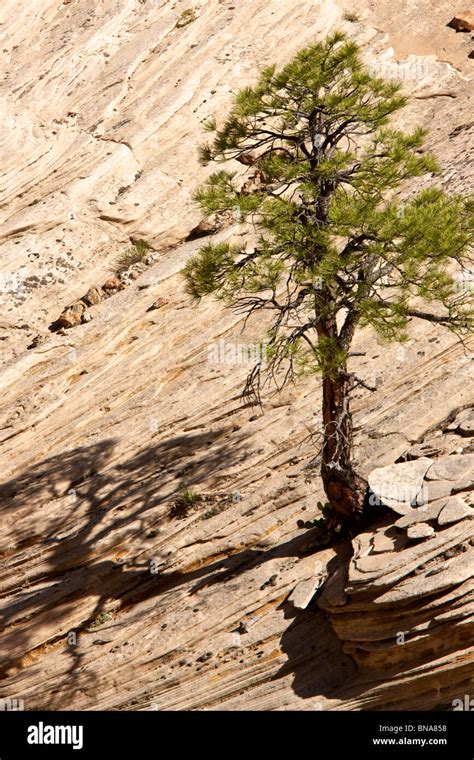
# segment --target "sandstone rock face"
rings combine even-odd
[[[253,81],[255,68],[275,61],[282,63],[300,47],[339,25],[363,43],[367,60],[379,73],[403,82],[408,94],[416,96],[408,121],[436,126],[432,148],[438,150],[446,176],[442,182],[456,190],[469,185],[469,167],[461,150],[470,133],[448,134],[468,121],[471,63],[466,60],[465,40],[445,28],[453,8],[449,0],[419,3],[401,19],[386,0],[378,5],[361,0],[364,24],[348,25],[336,0],[271,0],[263,5],[256,0],[227,3],[211,0],[197,10],[195,19],[180,28],[175,27],[183,9],[180,3],[127,2],[122,10],[117,5],[39,0],[19,14],[17,0],[3,0],[1,7],[5,78],[0,85],[0,106],[5,178],[1,199],[0,261],[6,278],[20,269],[22,286],[0,305],[0,323],[6,323],[0,361],[18,357],[37,332],[58,316],[58,307],[75,302],[91,286],[105,281],[119,253],[129,247],[131,240],[145,239],[159,250],[183,240],[202,222],[202,214],[191,198],[206,173],[198,164],[196,147],[205,137],[201,122],[228,107],[234,90]],[[430,96],[440,90],[456,95],[455,99]],[[21,332],[8,325],[27,323],[29,331]]]
[[[371,688],[365,695],[367,709],[397,709],[408,704],[419,709],[431,709],[458,697],[464,687],[474,676],[474,510],[466,504],[471,497],[470,492],[449,498],[441,507],[413,510],[394,523],[390,520],[374,534],[363,534],[353,541],[354,554],[349,563],[347,578],[343,591],[346,596],[345,604],[336,604],[324,591],[318,604],[330,614],[334,629],[344,645],[344,651],[352,657],[363,671],[382,671],[390,678],[383,690],[379,687]],[[425,476],[462,474],[473,465],[472,455],[441,459],[429,465]],[[400,482],[419,477],[420,469],[417,461],[383,468],[377,472],[376,482],[382,485],[384,472],[389,484],[394,482],[397,466],[400,472]],[[416,544],[402,541],[405,529],[410,539],[418,539]],[[376,552],[377,546],[383,546],[382,539],[387,539],[385,553]],[[345,693],[349,700],[354,700],[354,694],[349,689]],[[419,515],[419,521],[412,525],[413,514]]]
[[[363,536],[348,578],[351,546],[315,550],[313,535],[296,524],[318,516],[316,502],[324,500],[307,426],[317,432],[321,425],[319,384],[307,378],[277,397],[265,391],[263,413],[241,406],[240,396],[249,368],[238,348],[258,345],[264,325],[235,314],[212,302],[191,304],[179,273],[204,240],[188,238],[203,219],[192,195],[207,174],[197,160],[197,146],[205,137],[201,123],[217,112],[225,112],[237,88],[254,82],[257,66],[285,62],[298,48],[341,26],[363,45],[366,61],[382,75],[400,80],[411,101],[398,126],[409,129],[419,124],[431,129],[428,145],[441,162],[440,186],[464,193],[472,188],[472,63],[466,57],[467,36],[445,29],[453,10],[451,0],[407,4],[403,14],[393,14],[393,3],[359,0],[363,24],[345,23],[338,0],[247,0],[200,3],[195,20],[176,28],[186,3],[37,0],[33,3],[1,0],[2,60],[0,91],[2,165],[0,257],[3,288],[0,301],[0,440],[2,444],[0,615],[0,694],[24,699],[27,709],[186,709],[313,710],[430,707],[449,669],[454,686],[472,676],[472,653],[462,635],[469,633],[470,580],[459,581],[469,565],[456,552],[471,539],[468,517],[442,527],[425,516],[435,535],[416,544],[392,525]],[[408,344],[383,346],[365,329],[356,335],[351,370],[378,388],[373,395],[361,388],[353,402],[357,432],[355,451],[363,475],[391,464],[415,446],[425,459],[468,454],[471,440],[460,431],[470,402],[472,360],[454,336],[433,325],[412,323]],[[304,610],[288,601],[293,589],[313,578],[315,555],[330,578],[321,593],[355,632],[350,657],[324,613],[309,603]],[[140,238],[151,244],[138,280],[112,277],[118,257]],[[400,626],[412,632],[414,650],[404,666],[399,655],[394,678],[372,660],[380,644],[380,664],[395,660],[400,647],[384,658]],[[94,317],[86,326],[48,333],[48,325],[99,285],[107,296],[100,303],[75,307],[66,327]],[[170,514],[184,487],[210,497],[180,519]],[[423,563],[436,562],[442,552],[443,562],[422,570],[424,584],[439,582],[447,590],[420,597],[411,588]],[[443,472],[440,502],[469,493],[457,477]],[[436,636],[437,629],[453,649],[426,656],[426,620]],[[245,229],[235,221],[217,230],[216,239],[242,243]],[[402,596],[401,621],[397,622],[397,604],[381,600],[390,592]],[[356,665],[368,650],[370,676]],[[436,502],[408,506],[407,516]],[[414,188],[431,185],[433,178],[421,178]],[[169,305],[147,312],[161,298]]]

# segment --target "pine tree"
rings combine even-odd
[[[184,271],[188,293],[197,299],[211,294],[247,315],[263,310],[271,313],[266,370],[279,382],[293,379],[300,371],[319,373],[323,382],[321,474],[327,497],[338,522],[352,521],[362,510],[367,484],[353,467],[353,426],[350,408],[350,393],[358,386],[370,387],[348,370],[351,345],[356,328],[370,325],[383,340],[405,341],[411,319],[427,320],[462,335],[473,329],[472,293],[460,290],[454,271],[468,267],[474,227],[474,198],[448,194],[433,186],[412,194],[403,202],[397,194],[411,178],[439,171],[436,160],[423,149],[426,132],[420,128],[408,135],[391,127],[391,116],[407,104],[398,84],[371,76],[361,60],[359,47],[339,32],[300,51],[284,69],[264,68],[256,85],[241,89],[221,126],[213,119],[206,124],[214,139],[201,148],[201,163],[238,161],[252,171],[252,181],[243,184],[238,173],[222,169],[211,175],[195,196],[207,215],[226,211],[247,222],[259,237],[253,251],[224,242],[206,244],[187,264]],[[250,374],[245,391],[258,397],[259,366]]]

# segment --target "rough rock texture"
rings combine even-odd
[[[428,458],[423,457],[414,461],[380,469],[376,469],[370,473],[368,481],[371,491],[376,496],[379,503],[381,502],[391,507],[400,514],[405,515],[413,505],[426,503],[423,486],[424,478],[432,463]]]
[[[354,24],[343,20],[343,12],[353,10],[352,4],[330,0],[270,0],[262,4],[254,0],[210,0],[192,5],[184,1],[126,0],[118,6],[104,1],[76,0],[66,5],[57,0],[39,0],[19,6],[17,0],[2,0],[0,14],[4,74],[0,82],[1,146],[3,159],[3,180],[0,192],[0,259],[4,276],[20,271],[20,288],[13,282],[0,308],[0,341],[4,360],[19,356],[33,336],[57,318],[62,308],[78,299],[91,285],[103,282],[118,254],[128,248],[132,239],[146,239],[156,250],[181,241],[200,226],[202,216],[192,201],[193,190],[204,174],[197,161],[196,145],[203,140],[202,122],[219,109],[226,109],[235,90],[253,79],[255,66],[287,59],[297,48],[339,25],[365,46],[367,62],[380,74],[401,80],[414,100],[402,119],[409,127],[420,121],[433,127],[431,146],[438,154],[445,172],[441,181],[447,188],[469,187],[472,126],[469,79],[472,74],[469,37],[445,28],[453,12],[451,0],[417,3],[394,15],[390,2],[374,3],[362,0],[357,10],[362,22]],[[196,19],[180,28],[176,23],[187,8],[196,8]],[[409,348],[406,361],[412,364]]]
[[[474,513],[471,507],[467,504],[465,500],[459,496],[455,496],[447,500],[438,517],[438,525],[442,526],[447,525],[465,518]]]
[[[57,321],[58,327],[71,328],[83,323],[87,306],[85,301],[79,300],[69,306],[62,312]]]
[[[450,1],[407,3],[394,15],[392,2],[359,2],[360,24],[342,20],[354,3],[305,0],[212,0],[196,4],[196,19],[180,27],[176,23],[189,4],[182,1],[37,0],[33,3],[3,0],[0,9],[4,64],[0,90],[2,166],[0,255],[3,291],[0,306],[0,440],[2,444],[0,615],[0,694],[24,699],[27,709],[360,709],[383,702],[388,689],[398,707],[432,705],[437,672],[470,673],[449,578],[439,614],[453,619],[452,651],[402,672],[390,683],[382,670],[361,675],[321,609],[298,609],[287,599],[299,582],[313,577],[315,557],[329,576],[325,597],[346,615],[345,574],[352,547],[344,545],[315,552],[313,533],[297,527],[297,520],[317,517],[317,500],[324,500],[308,432],[320,429],[319,385],[306,379],[278,396],[266,392],[264,413],[243,407],[238,399],[250,365],[218,355],[220,347],[254,344],[261,338],[262,325],[251,320],[242,334],[243,319],[209,301],[195,307],[184,293],[180,270],[202,241],[201,215],[191,198],[205,174],[195,157],[203,120],[229,104],[233,91],[253,79],[256,66],[286,59],[299,47],[338,25],[362,43],[367,62],[382,75],[404,77],[404,88],[413,98],[399,125],[431,127],[429,145],[443,166],[439,183],[449,191],[472,188],[472,70],[470,37],[445,28],[454,11]],[[381,346],[367,330],[358,333],[351,368],[378,389],[373,395],[361,388],[354,402],[357,460],[364,475],[426,444],[425,456],[467,453],[472,444],[460,417],[470,405],[471,353],[436,325],[412,324],[408,344]],[[93,321],[51,334],[47,329],[62,311],[109,278],[109,297],[89,308]],[[137,239],[145,239],[154,250],[137,280],[110,280],[117,258]],[[447,553],[466,537],[465,519],[441,529]],[[186,487],[203,497],[183,512],[177,509]],[[244,230],[235,224],[217,235],[239,241]],[[405,550],[420,552],[441,539],[437,535]],[[385,543],[372,533],[365,550]],[[407,531],[391,538],[398,552]],[[441,491],[453,479],[443,475]],[[419,694],[424,682],[430,698]]]
[[[448,25],[453,28],[457,31],[465,32],[469,32],[474,30],[474,11],[470,10],[467,10],[455,15]]]
[[[433,709],[456,698],[474,678],[474,511],[470,506],[453,514],[462,497],[454,497],[447,501],[436,524],[436,516],[423,507],[413,511],[419,514],[419,521],[406,529],[407,515],[393,523],[390,519],[373,534],[360,534],[353,542],[354,552],[345,575],[341,572],[341,588],[347,601],[342,605],[324,588],[318,605],[328,612],[337,635],[344,643],[343,651],[357,662],[362,672],[383,672],[386,680],[384,689],[368,687],[363,702],[368,709]],[[474,454],[443,459],[432,464],[430,469],[441,473],[463,471],[462,465],[474,473]],[[379,469],[377,482],[382,485],[385,471],[388,485],[393,482],[396,466],[400,471],[400,483],[407,475],[407,468],[412,468],[416,477],[419,472],[415,462]],[[444,521],[440,519],[445,509],[450,510],[452,519]],[[465,506],[471,497],[471,491],[463,494]],[[404,540],[405,529],[410,539],[417,539],[416,544]],[[386,551],[382,553],[375,551],[385,541]],[[353,699],[350,689],[346,691],[347,699]],[[432,517],[432,525],[424,521]]]
[[[408,538],[413,539],[420,539],[425,538],[431,536],[434,532],[434,528],[426,523],[419,522],[407,528],[407,534]]]
[[[442,526],[459,521],[474,514],[470,505],[473,500],[472,493],[474,486],[474,454],[466,453],[436,460],[426,458],[376,469],[369,475],[368,482],[374,496],[373,503],[390,507],[394,512],[403,516],[394,522],[395,527],[401,529],[407,528],[407,535],[411,538],[420,538],[430,536],[433,532],[429,522]]]

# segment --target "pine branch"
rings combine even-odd
[[[463,328],[469,320],[467,316],[461,315],[456,315],[452,316],[448,315],[438,315],[413,309],[409,309],[405,311],[407,316],[420,319],[434,323],[449,326]]]

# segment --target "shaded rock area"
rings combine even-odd
[[[474,10],[466,10],[456,14],[449,23],[448,26],[454,29],[458,32],[469,32],[474,30]]]
[[[474,679],[474,501],[474,454],[466,454],[431,460],[426,459],[380,468],[370,475],[369,481],[381,505],[385,503],[402,518],[385,520],[376,530],[359,535],[352,541],[354,552],[346,570],[336,580],[345,603],[335,597],[331,586],[324,587],[318,605],[327,612],[345,653],[355,660],[367,681],[368,673],[384,673],[385,689],[370,688],[364,697],[367,709],[434,709],[463,694]],[[443,483],[446,497],[431,501],[429,491]],[[349,689],[345,693],[349,700],[353,695]],[[397,481],[399,503],[395,498]]]

